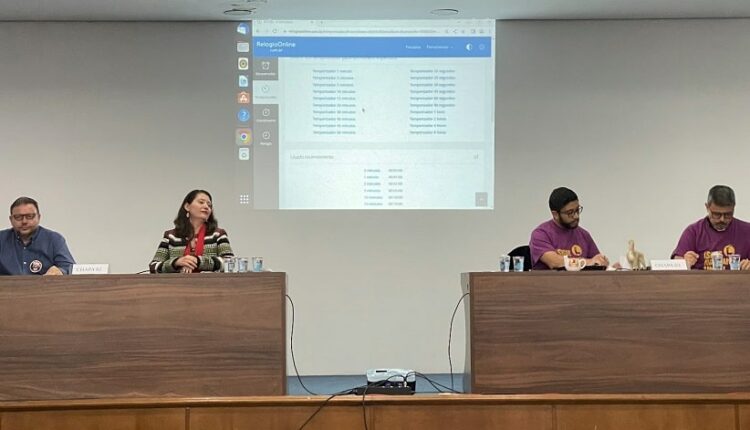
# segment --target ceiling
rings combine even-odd
[[[204,21],[258,19],[436,19],[441,17],[431,13],[433,9],[450,8],[460,11],[450,18],[536,19],[599,19],[680,18],[739,18],[750,17],[750,0],[409,0],[385,0],[371,1],[349,0],[0,0],[0,20],[11,21]],[[223,12],[232,9],[255,9],[253,15],[229,16]]]

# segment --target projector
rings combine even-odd
[[[413,370],[401,369],[368,369],[366,372],[367,386],[359,387],[355,390],[355,394],[359,395],[370,394],[396,394],[407,395],[414,394],[416,387],[416,375]]]

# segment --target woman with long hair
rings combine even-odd
[[[227,237],[226,231],[218,227],[218,223],[214,215],[211,194],[204,190],[193,190],[185,196],[174,221],[175,228],[165,232],[149,267],[151,273],[191,273],[205,271],[218,271],[223,268],[223,256],[234,256]]]

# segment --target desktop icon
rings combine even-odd
[[[242,91],[237,94],[237,103],[240,104],[250,104],[250,93],[246,91]]]
[[[248,109],[242,108],[237,112],[237,119],[241,122],[246,122],[250,120],[251,115]]]
[[[252,130],[248,128],[240,128],[236,130],[236,145],[250,145],[252,141]]]
[[[236,31],[238,34],[247,35],[249,34],[250,29],[248,24],[246,23],[241,23],[237,25]]]
[[[250,148],[248,147],[241,147],[240,149],[239,147],[238,157],[240,161],[248,161],[250,158]]]
[[[238,60],[238,69],[241,70],[248,70],[249,68],[249,59],[246,57],[239,57]]]
[[[248,53],[250,49],[250,44],[247,42],[237,42],[237,46],[236,48],[237,52],[244,53]]]
[[[247,75],[239,75],[238,84],[239,87],[242,88],[247,88],[249,85],[249,80]]]

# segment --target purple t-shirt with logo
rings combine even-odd
[[[711,253],[715,251],[723,252],[724,269],[728,268],[728,255],[733,254],[739,254],[743,260],[750,257],[750,223],[734,218],[725,231],[718,232],[712,227],[707,217],[687,226],[682,234],[676,247],[671,256],[682,256],[689,251],[695,251],[698,255],[698,259],[692,269],[711,270]]]
[[[562,256],[566,256],[589,258],[596,256],[600,252],[591,236],[586,230],[581,227],[570,229],[558,226],[553,219],[541,224],[532,232],[530,242],[530,247],[532,262],[532,270],[539,270],[550,269],[547,265],[540,260],[541,256],[548,251],[552,251]]]

